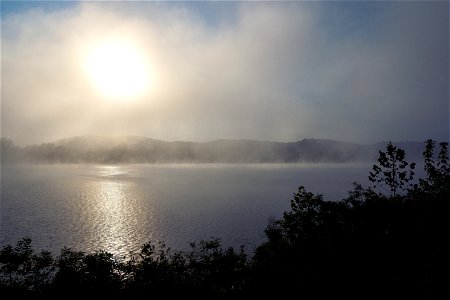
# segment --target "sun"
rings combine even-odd
[[[144,95],[150,90],[150,68],[146,58],[136,45],[127,40],[119,39],[110,39],[96,44],[88,51],[85,63],[87,74],[92,85],[103,97],[109,100],[122,100],[127,101]]]

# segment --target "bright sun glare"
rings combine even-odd
[[[87,72],[93,85],[103,97],[113,100],[130,100],[137,97],[142,96],[147,93],[150,87],[150,80],[149,67],[145,57],[136,46],[127,41],[117,39],[113,40],[104,41],[94,46],[87,56],[86,63]]]

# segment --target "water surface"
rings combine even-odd
[[[238,247],[244,244],[248,250],[264,241],[264,230],[270,218],[279,218],[285,210],[289,210],[289,202],[299,185],[305,185],[308,191],[324,194],[327,200],[339,200],[346,196],[353,180],[366,183],[370,165],[329,164],[325,165],[271,165],[49,165],[39,165],[1,166],[1,244],[13,243],[25,236],[31,237],[35,248],[57,252],[64,246],[83,251],[93,251],[102,249],[121,255],[137,250],[145,241],[164,241],[168,246],[181,250],[189,248],[189,243],[212,237],[220,237],[225,245]]]

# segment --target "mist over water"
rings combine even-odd
[[[1,53],[0,164],[0,282],[0,290],[20,294],[54,295],[66,292],[136,295],[143,290],[163,296],[242,298],[248,295],[277,298],[300,293],[306,298],[357,298],[369,291],[374,299],[396,294],[404,298],[435,298],[450,293],[445,282],[449,249],[442,236],[448,236],[450,185],[448,161],[449,121],[449,2],[443,1],[0,1]],[[143,249],[141,259],[125,262],[147,242],[162,242],[174,251],[186,251],[184,255],[160,254]],[[344,203],[325,202],[309,193],[322,194],[325,201],[339,201],[346,198],[356,182],[373,191]],[[88,254],[82,255],[59,255],[65,247]],[[281,219],[280,226],[267,229],[268,243],[264,231],[270,222]],[[64,269],[63,264],[74,262],[79,266]],[[222,240],[220,246],[200,241]],[[30,239],[35,252],[27,251]],[[239,248],[244,249],[249,256],[240,255]],[[110,260],[110,253],[123,259]],[[407,190],[424,177],[414,189]],[[231,246],[238,252],[225,250]]]
[[[278,218],[288,209],[292,195],[301,184],[309,191],[324,194],[326,200],[339,200],[345,197],[354,180],[366,185],[370,164],[280,164],[234,165],[215,164],[187,165],[30,165],[2,166],[1,201],[1,244],[13,243],[25,236],[31,237],[37,249],[46,249],[56,252],[65,246],[87,252],[103,249],[119,255],[125,255],[149,241],[164,241],[169,246],[179,250],[188,249],[190,243],[218,236],[227,247],[245,245],[250,250],[264,240],[264,229],[271,218]]]

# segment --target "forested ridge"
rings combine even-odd
[[[305,139],[294,142],[280,142],[245,140],[218,140],[207,142],[199,142],[177,141],[171,142],[133,136],[121,136],[113,137],[92,135],[61,139],[53,142],[24,146],[18,146],[11,139],[1,138],[1,155],[2,163],[93,163],[104,164],[127,163],[301,163],[305,162],[309,163],[328,162],[336,163],[351,162],[373,162],[377,159],[378,148],[386,146],[386,141],[370,145],[365,145],[341,141],[320,139]],[[424,144],[420,142],[398,142],[394,145],[407,149],[409,158],[420,159]]]
[[[378,153],[378,160],[368,175],[371,185],[366,187],[356,183],[346,198],[339,201],[326,201],[322,195],[310,193],[302,186],[294,193],[290,210],[284,213],[283,217],[270,223],[265,229],[266,241],[249,254],[243,249],[224,248],[218,238],[191,245],[192,251],[179,252],[153,240],[142,246],[141,250],[126,257],[117,257],[105,251],[86,253],[65,248],[56,256],[46,251],[37,252],[27,237],[14,245],[5,245],[0,251],[0,289],[3,295],[10,293],[14,295],[91,295],[95,293],[114,296],[133,296],[166,297],[170,296],[222,298],[277,297],[290,296],[301,299],[337,298],[358,299],[450,299],[449,273],[450,262],[449,229],[450,170],[447,144],[427,140],[423,154],[424,178],[415,180],[415,163],[407,161],[405,151],[391,143]]]

